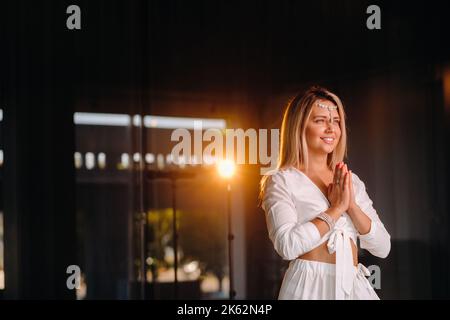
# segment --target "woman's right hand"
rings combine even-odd
[[[347,165],[340,161],[336,166],[332,183],[328,187],[328,199],[331,205],[329,210],[333,212],[337,216],[333,217],[336,220],[348,209],[350,201],[350,191],[349,174],[347,167]]]

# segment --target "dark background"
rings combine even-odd
[[[363,263],[380,265],[383,277],[380,297],[389,299],[450,298],[449,259],[448,147],[450,103],[450,51],[447,12],[444,2],[367,1],[10,1],[2,2],[0,24],[1,40],[1,105],[5,114],[0,130],[6,161],[0,172],[5,231],[5,250],[6,298],[75,298],[65,286],[65,268],[77,259],[75,170],[73,166],[75,140],[74,111],[133,113],[227,119],[230,128],[279,128],[282,111],[290,96],[314,83],[326,86],[339,95],[346,106],[349,131],[349,164],[365,183],[374,205],[392,237],[392,252],[386,260],[380,260],[361,253]],[[248,298],[275,299],[286,263],[277,258],[268,239],[263,212],[256,207],[258,174],[245,182],[246,285]],[[82,13],[82,30],[66,29],[66,7],[71,4],[80,5]],[[368,30],[366,9],[372,3],[381,7],[382,30]],[[105,293],[92,298],[110,297]]]

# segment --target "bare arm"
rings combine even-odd
[[[350,206],[347,212],[352,220],[353,223],[358,232],[362,235],[368,234],[371,228],[371,220],[357,205],[351,209]]]

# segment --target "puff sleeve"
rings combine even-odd
[[[354,173],[354,179],[358,186],[355,197],[356,202],[360,208],[371,220],[371,227],[369,233],[362,235],[358,234],[360,241],[360,247],[369,251],[373,255],[377,257],[384,258],[388,256],[391,247],[390,236],[373,206],[373,203],[368,194],[364,182]]]
[[[265,212],[267,228],[269,237],[272,242],[277,253],[285,260],[292,260],[315,248],[320,242],[321,238],[318,228],[311,222],[299,223],[298,218],[298,214],[289,192],[285,178],[279,172],[272,175],[267,179],[262,203],[262,207]]]

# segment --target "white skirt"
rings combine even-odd
[[[287,270],[284,276],[278,298],[280,300],[336,300],[335,291],[335,265],[322,262],[299,259],[295,259],[290,262]],[[379,300],[379,298],[368,280],[365,276],[357,276],[359,268],[355,267],[355,275],[352,289],[350,295],[346,296],[345,300]]]

